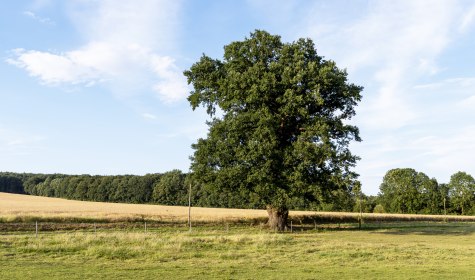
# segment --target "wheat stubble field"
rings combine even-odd
[[[0,193],[0,222],[3,226],[0,232],[0,279],[132,279],[336,279],[475,279],[475,224],[468,218],[464,221],[440,222],[440,217],[427,217],[419,219],[415,216],[394,218],[390,215],[373,216],[366,214],[365,219],[378,217],[379,223],[366,222],[361,231],[352,223],[345,223],[343,217],[356,215],[348,213],[291,212],[292,218],[296,224],[299,216],[324,217],[334,216],[342,222],[340,228],[332,224],[319,224],[315,227],[297,227],[293,232],[279,233],[271,232],[261,225],[242,222],[254,219],[265,219],[266,212],[259,210],[218,209],[192,208],[193,219],[211,222],[198,225],[190,232],[186,226],[188,208],[147,205],[134,205],[87,202]],[[41,231],[36,237],[34,229],[18,231],[8,226],[20,223],[30,225],[36,220],[61,224],[88,221],[128,223],[136,223],[141,219],[151,221],[164,221],[160,225],[145,232],[143,228],[101,228],[95,232],[89,228]]]
[[[72,218],[82,219],[119,221],[124,220],[132,220],[145,218],[149,220],[166,221],[184,221],[188,219],[188,207],[135,204],[95,202],[69,200],[58,198],[52,198],[36,196],[12,194],[0,192],[0,213],[2,217],[13,219],[24,217],[50,218],[57,218],[58,220]],[[256,218],[265,218],[268,214],[263,210],[203,208],[192,207],[193,218],[200,221],[249,219]]]

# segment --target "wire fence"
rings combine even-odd
[[[78,231],[95,233],[100,232],[120,231],[129,232],[155,232],[166,228],[181,231],[204,230],[216,230],[225,232],[229,232],[230,228],[234,229],[238,228],[242,229],[257,228],[268,230],[265,219],[259,219],[257,220],[237,221],[195,222],[191,228],[189,221],[165,222],[150,221],[128,222],[107,222],[47,221],[35,220],[37,221],[4,222],[0,222],[0,235],[16,234],[20,233],[29,234],[33,233],[36,237],[43,233],[78,232]],[[366,214],[356,215],[353,212],[348,215],[343,214],[337,215],[334,212],[333,215],[303,216],[294,217],[290,218],[284,232],[289,233],[328,230],[353,230],[370,229],[388,227],[408,227],[415,226],[466,222],[471,223],[475,222],[475,216],[449,216],[409,215],[391,215],[387,214],[371,215]]]

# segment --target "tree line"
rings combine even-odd
[[[192,186],[192,201],[194,206],[209,207],[261,209],[264,205],[258,198],[248,191],[242,190],[235,192],[217,191],[211,186],[201,185],[195,182],[190,174],[184,173],[179,170],[173,170],[161,174],[100,176],[85,175],[43,174],[0,172],[0,192],[5,192],[90,201],[107,202],[140,203],[183,206],[188,205],[189,186]],[[388,171],[384,177],[378,196],[370,196],[363,193],[359,185],[346,189],[342,189],[331,192],[328,196],[317,201],[307,200],[303,197],[291,200],[290,209],[299,210],[333,211],[348,212],[380,212],[410,214],[455,214],[468,215],[475,214],[475,181],[473,177],[465,172],[457,172],[451,176],[449,183],[438,183],[435,178],[430,178],[425,174],[410,168],[396,168]]]
[[[451,176],[449,183],[438,183],[435,178],[430,178],[422,172],[418,172],[411,168],[396,168],[388,171],[383,179],[378,196],[378,202],[386,212],[390,213],[427,214],[443,214],[448,213],[453,214],[470,215],[475,214],[475,180],[470,174],[461,171],[457,172]]]
[[[188,205],[189,188],[191,183],[192,202],[194,206],[210,207],[254,209],[260,209],[265,205],[256,195],[245,189],[234,191],[217,190],[211,186],[198,184],[189,173],[184,173],[179,170],[173,170],[164,173],[148,174],[142,176],[134,175],[110,175],[106,176],[94,175],[37,174],[29,173],[0,172],[0,192],[6,192],[86,201],[108,202],[162,204],[160,205],[183,206]],[[290,201],[290,208],[298,210],[352,211],[356,202],[354,194],[349,190],[337,190],[325,199],[322,199],[319,203],[301,198],[296,198]]]

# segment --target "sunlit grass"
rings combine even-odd
[[[475,224],[469,223],[446,224],[428,223],[408,223],[401,226],[391,225],[380,228],[361,230],[330,230],[322,229],[280,234],[257,227],[239,226],[194,228],[191,233],[185,228],[168,227],[152,229],[148,232],[136,230],[103,230],[99,231],[43,232],[36,238],[34,232],[0,234],[0,279],[22,279],[26,278],[45,279],[57,278],[82,279],[113,278],[117,279],[144,278],[171,279],[372,279],[471,279],[475,273],[474,263],[475,259]]]
[[[192,208],[193,229],[190,233],[186,225],[188,209],[183,207],[88,202],[0,193],[0,279],[236,279],[472,279],[475,272],[473,264],[475,260],[475,223],[453,221],[471,221],[474,217],[414,215],[364,214],[362,230],[358,230],[358,213],[337,213],[292,211],[290,216],[294,232],[275,233],[265,227],[266,212],[262,210]],[[35,226],[38,221],[40,231],[36,237]]]

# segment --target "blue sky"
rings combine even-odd
[[[283,41],[293,41],[305,36],[313,39],[320,55],[335,61],[339,67],[347,69],[350,82],[364,86],[363,99],[352,122],[360,128],[363,142],[352,144],[351,150],[361,157],[356,169],[360,176],[365,193],[376,194],[385,172],[393,168],[410,167],[434,177],[441,183],[448,182],[451,175],[460,170],[475,175],[475,5],[473,1],[440,0],[364,1],[175,1],[144,0],[140,1],[40,0],[36,1],[5,1],[0,12],[0,171],[81,174],[145,174],[177,169],[188,170],[192,143],[206,135],[206,115],[203,110],[192,111],[185,98],[190,90],[182,73],[203,54],[222,59],[223,46],[235,40],[242,40],[257,28],[282,36]]]

